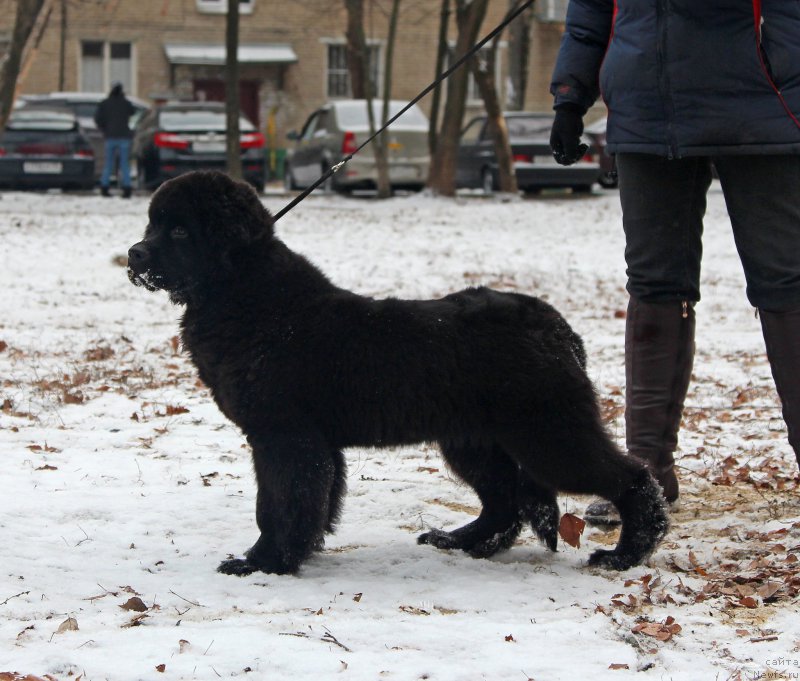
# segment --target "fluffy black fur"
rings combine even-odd
[[[603,427],[593,387],[586,374],[583,344],[555,308],[536,298],[477,287],[435,300],[371,299],[334,286],[320,271],[273,236],[273,220],[251,188],[220,173],[198,171],[167,182],[153,195],[144,239],[129,250],[129,272],[132,282],[168,292],[173,302],[185,305],[181,339],[223,413],[243,430],[252,448],[258,488],[256,518],[261,535],[243,559],[225,560],[218,570],[239,575],[255,572],[292,573],[323,543],[323,534],[334,530],[346,489],[343,448],[437,442],[450,469],[475,490],[483,506],[478,518],[453,532],[434,529],[419,536],[418,542],[486,557],[511,546],[526,522],[552,551],[556,549],[559,515],[557,491],[599,495],[617,504],[623,520],[622,536],[615,550],[594,552],[590,564],[622,570],[642,562],[655,548],[667,530],[667,516],[659,487],[641,463],[620,453]]]

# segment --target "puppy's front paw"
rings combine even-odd
[[[627,570],[637,564],[637,561],[629,555],[619,553],[614,550],[597,550],[590,555],[588,562],[589,566],[619,571]]]
[[[450,533],[439,529],[433,529],[417,537],[417,544],[428,544],[440,549],[459,549],[463,548],[462,543]]]
[[[245,559],[232,559],[234,558],[223,561],[218,567],[217,571],[224,574],[239,576],[245,576],[257,571],[259,571],[259,568]]]

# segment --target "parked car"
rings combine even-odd
[[[152,109],[141,118],[135,130],[131,153],[135,167],[138,187],[145,189],[152,189],[169,179],[190,171],[205,169],[224,169],[226,165],[226,113],[224,104],[217,102],[167,103]],[[265,138],[246,117],[239,117],[241,160],[244,179],[254,186],[259,192],[263,191],[267,176],[265,148]]]
[[[94,120],[94,116],[99,103],[108,96],[107,93],[95,92],[52,92],[47,94],[37,95],[24,95],[18,99],[19,106],[26,108],[66,109],[74,113],[88,138],[94,152],[95,162],[95,175],[98,179],[103,169],[105,155],[104,138],[102,132],[98,129]],[[129,95],[125,95],[137,110],[128,122],[132,131],[141,116],[150,106],[144,101]]]
[[[309,187],[329,168],[357,149],[370,135],[366,100],[344,100],[328,102],[309,116],[300,133],[290,132],[288,137],[295,142],[288,154],[284,167],[284,183],[288,190]],[[427,180],[430,163],[427,137],[429,128],[428,119],[418,106],[414,105],[386,130],[390,185],[395,188],[421,189]],[[327,188],[338,191],[376,187],[377,171],[372,148],[368,145],[329,179]],[[389,117],[396,115],[409,102],[393,100],[389,102]],[[382,113],[382,101],[372,100],[374,119],[378,128]]]
[[[600,175],[598,179],[599,184],[605,188],[616,188],[618,185],[618,180],[615,161],[613,156],[609,155],[606,148],[606,134],[607,118],[604,117],[599,120],[585,127],[584,133],[591,141],[593,150],[597,157],[600,167]]]
[[[18,109],[11,113],[0,141],[0,185],[10,187],[81,189],[91,189],[94,185],[94,168],[95,162],[91,146],[73,113],[66,111],[40,109],[32,110]]]
[[[532,192],[545,188],[571,188],[575,191],[590,191],[593,184],[599,178],[600,167],[591,154],[571,166],[561,166],[555,162],[549,143],[550,132],[554,118],[551,113],[512,112],[505,114],[518,188],[523,191]],[[482,188],[487,194],[498,188],[498,166],[492,140],[489,133],[486,116],[471,119],[462,133],[458,148],[456,185],[463,188]]]

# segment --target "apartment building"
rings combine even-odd
[[[58,90],[107,91],[114,80],[123,82],[128,93],[152,101],[174,98],[224,100],[225,31],[227,0],[48,0],[45,12],[36,30],[20,76],[18,92],[26,95]],[[283,140],[286,132],[300,127],[307,115],[326,100],[350,96],[345,56],[346,14],[342,0],[240,0],[240,86],[242,111],[263,129],[269,119],[275,140]],[[403,0],[400,6],[392,85],[392,98],[411,99],[433,79],[441,0]],[[550,109],[549,78],[563,28],[566,0],[537,0],[532,31],[526,109]],[[365,0],[365,30],[380,84],[386,52],[390,0]],[[497,67],[502,98],[508,96],[509,45],[504,41],[500,46]],[[491,0],[481,35],[501,21],[508,9],[508,0]],[[9,36],[15,3],[25,0],[0,0],[0,41]],[[478,111],[482,105],[474,88],[468,106]],[[454,44],[457,32],[451,19],[448,39]],[[420,104],[428,110],[430,97]]]

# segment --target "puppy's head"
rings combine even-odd
[[[246,183],[233,180],[223,173],[212,171],[198,171],[182,175],[163,184],[152,197],[148,214],[149,220],[143,240],[131,247],[128,253],[128,275],[133,284],[144,286],[150,290],[167,290],[174,303],[187,303],[195,293],[201,293],[204,288],[221,282],[232,273],[237,253],[244,253],[258,242],[273,238],[273,220],[253,189]]]

